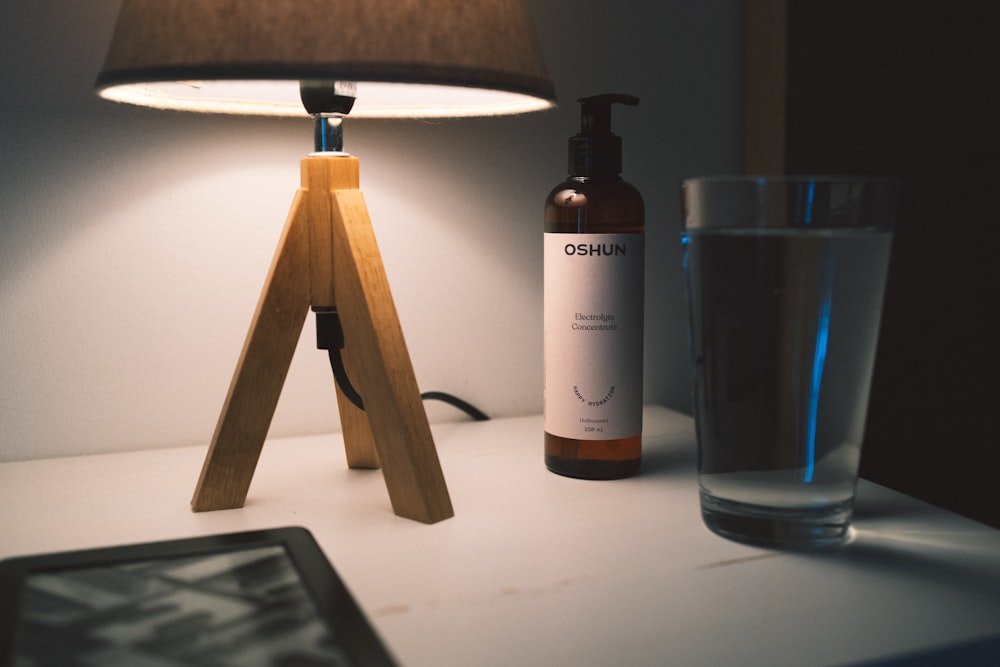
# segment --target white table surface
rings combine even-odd
[[[541,416],[433,426],[435,439],[457,516],[431,526],[400,518],[391,513],[381,472],[348,470],[339,434],[267,442],[244,509],[194,514],[188,508],[206,446],[0,464],[0,557],[293,525],[310,529],[401,666],[558,665],[786,665],[897,664],[894,660],[938,650],[953,653],[939,664],[951,664],[957,652],[1000,659],[1000,532],[862,480],[852,540],[836,551],[818,554],[786,553],[740,545],[715,536],[703,527],[699,516],[691,418],[653,406],[645,412],[644,469],[639,478],[610,482],[577,481],[547,473],[542,460]]]

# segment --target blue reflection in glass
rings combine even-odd
[[[832,295],[828,289],[822,303],[818,327],[810,388],[809,402],[806,427],[806,457],[804,475],[804,481],[809,484],[813,481],[815,469],[815,445],[820,394],[823,372],[827,353]]]

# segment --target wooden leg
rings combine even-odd
[[[295,198],[262,292],[192,500],[193,511],[206,511],[237,508],[243,506],[310,304],[309,245],[307,221],[302,208],[303,192],[299,191]]]
[[[346,453],[348,467],[355,469],[377,469],[381,466],[377,450],[366,412],[358,408],[337,388],[337,400]],[[354,382],[359,376],[345,350],[344,361],[348,376]]]
[[[356,189],[333,190],[333,215],[337,306],[345,332],[345,352],[356,370],[356,377],[394,512],[398,515],[428,523],[436,522],[454,516],[452,507],[387,279],[361,191]]]
[[[359,185],[358,160],[352,157],[312,156],[302,160],[301,173],[303,187],[309,194],[306,208],[309,220],[311,275],[311,302],[313,306],[336,308],[335,253],[333,214],[333,189],[357,189]],[[334,383],[345,445],[347,461],[350,468],[377,469],[380,464],[366,413],[352,404]],[[355,382],[360,372],[352,362],[348,350],[344,350],[342,356],[348,376]]]

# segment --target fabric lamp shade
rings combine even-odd
[[[355,82],[358,96],[351,117],[438,117],[519,113],[553,107],[555,96],[524,0],[124,0],[104,67],[96,82],[102,97],[153,107],[194,111],[275,115],[306,115],[299,97],[299,81]]]

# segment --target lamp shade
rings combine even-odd
[[[196,111],[283,115],[306,115],[299,97],[299,81],[314,80],[355,82],[358,95],[351,116],[395,117],[436,117],[519,113],[552,107],[555,97],[524,0],[124,0],[103,70],[96,81],[101,95],[109,99],[162,108]]]

